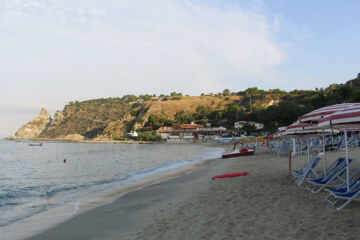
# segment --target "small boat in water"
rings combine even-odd
[[[230,152],[226,152],[222,154],[222,158],[229,158],[233,157],[246,156],[253,155],[255,153],[255,149],[247,147],[245,147],[238,149],[235,147],[239,144],[243,145],[242,144],[241,142],[236,142],[234,145],[233,150]]]
[[[42,145],[41,141],[40,143],[28,143],[29,146],[42,146]]]

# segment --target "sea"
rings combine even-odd
[[[77,206],[81,203],[81,199],[88,199],[95,193],[99,193],[124,186],[129,186],[149,176],[163,173],[166,171],[208,159],[219,158],[224,148],[200,144],[131,144],[85,143],[43,142],[43,146],[29,146],[29,141],[14,141],[0,140],[0,232],[8,226],[46,211],[68,205],[75,206],[73,214],[76,214]]]

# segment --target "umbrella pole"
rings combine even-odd
[[[326,164],[327,166],[326,162],[327,158],[326,160],[326,152],[325,143],[325,139],[324,128],[322,132],[323,134],[322,133],[323,137],[323,146],[324,160],[324,175],[326,179],[327,175],[326,170]]]
[[[297,142],[298,143],[297,146],[298,147],[297,154],[298,158],[297,156],[298,160],[298,169],[300,169],[300,160],[301,148],[300,137]]]
[[[349,192],[349,154],[348,145],[347,132],[345,128],[344,130],[346,151],[346,160],[347,172],[346,170],[347,176],[347,189]]]
[[[306,139],[306,142],[308,154],[308,163],[310,160],[310,150],[309,139],[309,135]]]
[[[293,150],[292,151],[292,155],[295,156],[297,152],[296,145],[296,138],[294,137],[295,138],[291,138]]]

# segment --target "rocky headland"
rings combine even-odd
[[[244,91],[232,92],[227,88],[221,93],[203,93],[199,96],[184,96],[180,93],[173,92],[169,95],[125,95],[121,97],[96,99],[79,102],[69,102],[62,111],[56,111],[52,119],[46,108],[41,109],[40,115],[17,130],[13,139],[59,140],[66,141],[91,141],[95,142],[122,141],[130,140],[126,137],[129,132],[136,131],[144,134],[154,134],[154,130],[162,126],[168,126],[179,123],[187,123],[194,121],[204,124],[208,122],[217,126],[233,127],[235,121],[248,120],[263,123],[266,129],[271,129],[275,130],[277,126],[285,126],[290,124],[300,116],[310,111],[324,106],[346,102],[360,102],[360,73],[356,78],[348,81],[344,84],[332,84],[325,89],[305,90],[295,90],[288,92],[277,89],[261,90],[255,87]],[[141,140],[148,139],[137,137]]]
[[[15,134],[15,138],[22,139],[29,139],[38,138],[45,129],[51,124],[52,120],[51,116],[50,115],[45,109],[46,108],[42,108],[39,116],[31,120],[31,121],[24,125],[20,128],[18,130]]]

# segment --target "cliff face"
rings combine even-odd
[[[184,96],[180,99],[163,101],[162,99],[143,101],[140,99],[134,101],[130,101],[125,98],[117,98],[97,99],[80,102],[71,102],[65,106],[63,111],[56,111],[53,120],[44,108],[42,109],[40,116],[34,119],[27,124],[20,128],[16,134],[16,138],[26,139],[35,138],[59,139],[80,140],[83,138],[88,139],[102,139],[102,140],[119,138],[125,136],[128,132],[141,128],[147,120],[150,114],[152,114],[173,120],[176,112],[183,111],[186,113],[195,113],[197,106],[208,106],[213,110],[222,110],[229,104],[235,101],[239,101],[244,97],[238,96],[219,97],[209,96]],[[270,100],[265,99],[265,104]]]
[[[29,122],[23,126],[15,133],[15,137],[17,138],[24,139],[30,139],[39,137],[44,130],[48,127],[51,122],[51,117],[49,113],[44,109],[46,108],[42,108],[39,116],[33,119]]]

